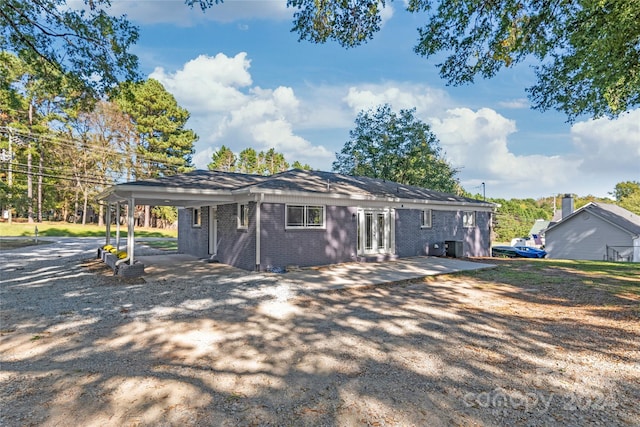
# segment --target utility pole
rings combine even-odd
[[[38,142],[39,160],[38,171],[37,204],[37,222],[43,222],[42,205],[42,199],[43,195],[42,191],[43,181],[43,153],[42,142],[39,138]]]
[[[32,162],[32,145],[31,132],[33,113],[33,103],[30,101],[28,114],[29,120],[29,131],[30,135],[28,144],[27,149],[27,195],[28,217],[28,223],[34,223],[33,212],[33,185]]]
[[[9,201],[8,206],[8,223],[11,224],[12,222],[12,207],[11,203],[12,195],[12,187],[13,183],[12,168],[13,157],[12,146],[13,135],[11,129],[9,129],[9,140],[8,173],[8,182],[9,192],[8,197]]]
[[[481,183],[483,190],[483,200],[487,201],[486,200],[485,186],[485,182],[483,182]]]

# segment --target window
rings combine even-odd
[[[471,228],[475,227],[476,223],[476,218],[475,211],[466,211],[464,212],[463,213],[463,226],[466,228]]]
[[[287,205],[286,208],[286,228],[323,228],[325,225],[325,206]]]
[[[426,209],[428,210],[423,210],[421,213],[421,228],[431,228],[432,226],[432,213],[430,209]]]
[[[193,208],[192,225],[194,227],[200,227],[201,225],[201,208]]]
[[[238,221],[238,228],[246,228],[248,227],[249,209],[248,204],[238,204],[238,215],[237,213]]]

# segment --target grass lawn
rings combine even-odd
[[[607,261],[593,261],[515,258],[511,259],[499,258],[489,258],[485,261],[498,265],[497,268],[465,272],[459,274],[481,280],[489,286],[496,284],[505,284],[539,292],[547,292],[551,290],[560,298],[584,300],[591,299],[597,294],[606,294],[619,297],[627,301],[640,302],[640,263],[619,263]],[[640,305],[638,310],[640,314]]]
[[[105,236],[106,231],[106,227],[93,224],[86,225],[63,222],[46,222],[29,224],[29,223],[14,222],[11,224],[4,222],[0,224],[0,237],[34,237],[37,226],[39,237],[45,236],[58,237],[98,237]],[[135,232],[136,237],[154,237],[177,238],[177,229],[164,229],[136,227]],[[121,226],[120,234],[122,238],[127,236],[126,226]],[[111,235],[115,237],[115,225],[111,226]]]
[[[177,239],[165,240],[151,240],[137,239],[136,242],[138,244],[145,245],[157,249],[170,252],[178,250],[178,246]]]

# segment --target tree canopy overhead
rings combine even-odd
[[[360,112],[355,121],[355,129],[350,131],[350,139],[345,144],[333,165],[333,170],[344,174],[384,179],[400,183],[419,186],[442,192],[459,193],[460,189],[455,176],[459,172],[447,162],[442,155],[439,143],[429,126],[414,117],[415,110],[402,110],[398,113],[393,112],[387,103],[371,110]]]
[[[83,0],[83,7],[79,9],[70,6],[66,0],[0,0],[0,51],[14,52],[42,78],[54,74],[63,74],[71,85],[85,96],[96,96],[115,86],[119,80],[137,80],[137,57],[127,51],[138,40],[138,29],[124,17],[114,17],[106,13],[110,6],[110,0]]]
[[[453,85],[472,83],[476,77],[492,78],[504,67],[510,67],[531,57],[537,59],[537,83],[527,89],[533,108],[539,110],[556,109],[566,114],[570,121],[583,115],[614,117],[640,104],[640,0],[431,0],[409,0],[406,7],[409,12],[423,14],[426,23],[418,29],[418,39],[414,51],[428,58],[440,53],[447,55],[438,65],[441,77]],[[300,39],[320,43],[335,41],[345,47],[353,47],[369,41],[380,29],[382,8],[392,0],[351,1],[337,0],[288,0],[286,5],[296,9],[292,31],[298,33]],[[204,8],[218,2],[186,0],[189,4],[198,3]]]

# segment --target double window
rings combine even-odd
[[[432,212],[430,209],[426,209],[421,211],[421,228],[431,228],[432,226]]]
[[[299,205],[286,205],[286,218],[285,220],[286,228],[325,228],[325,206]]]
[[[237,227],[245,229],[248,228],[249,216],[249,208],[248,204],[244,203],[245,204],[238,204],[238,211],[237,216],[238,220],[237,223],[238,223]]]

